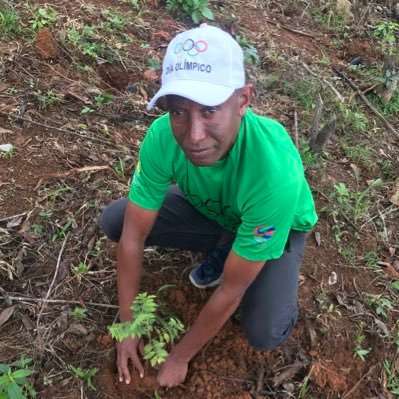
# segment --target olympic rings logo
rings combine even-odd
[[[176,44],[175,48],[174,49],[174,53],[177,57],[181,58],[184,54],[185,53],[190,56],[193,57],[198,56],[199,53],[202,53],[206,51],[208,47],[208,45],[205,41],[201,40],[199,40],[195,42],[191,39],[187,39],[184,43],[181,42]]]

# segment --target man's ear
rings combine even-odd
[[[238,95],[239,109],[239,113],[241,117],[244,116],[247,107],[250,105],[254,89],[252,84],[247,84],[246,86],[240,89],[239,90]]]

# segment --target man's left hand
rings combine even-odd
[[[188,362],[174,359],[172,354],[168,356],[165,362],[161,364],[158,374],[157,380],[160,386],[171,388],[183,383],[186,377],[188,369]]]

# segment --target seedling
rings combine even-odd
[[[44,7],[46,8],[37,8],[33,13],[33,18],[29,20],[29,24],[30,23],[33,30],[35,31],[39,29],[49,25],[54,22],[58,21],[58,15],[56,11],[52,8],[48,6]]]
[[[15,147],[11,144],[0,145],[0,157],[13,158],[16,154],[17,153]]]
[[[172,11],[176,10],[181,13],[190,15],[194,23],[199,23],[202,17],[212,20],[215,19],[211,10],[208,6],[210,1],[206,0],[167,0],[166,3],[168,10]]]
[[[113,101],[113,95],[105,92],[105,93],[102,94],[94,97],[95,102],[97,106],[99,106],[110,103]]]
[[[14,362],[10,366],[5,364],[0,364],[0,399],[21,399],[36,398],[36,392],[27,378],[33,373],[33,370],[28,369],[28,367],[31,363],[32,359],[22,357],[19,361]]]
[[[78,321],[82,321],[87,317],[87,313],[88,311],[86,308],[76,307],[75,308],[71,313],[72,318]]]
[[[399,395],[399,376],[396,372],[394,363],[391,364],[388,360],[384,360],[383,364],[385,373],[386,373],[387,379],[386,387],[389,391],[391,393],[394,395]]]
[[[245,36],[242,36],[238,35],[236,36],[235,37],[236,41],[238,42],[242,49],[244,54],[244,62],[248,64],[255,65],[259,64],[260,60],[257,50],[248,40]]]
[[[157,70],[161,68],[161,61],[158,59],[149,58],[147,62],[150,69]]]
[[[113,165],[113,168],[116,173],[118,176],[123,178],[125,174],[126,168],[125,163],[119,156],[118,159]]]
[[[48,90],[47,92],[43,92],[39,90],[39,91],[35,93],[37,99],[39,103],[39,109],[43,111],[51,107],[59,102],[60,100],[53,92],[52,90]]]
[[[87,273],[89,269],[87,264],[82,262],[77,266],[73,267],[73,271],[79,282],[80,283],[84,275],[87,274]]]
[[[131,308],[134,318],[133,322],[115,323],[109,326],[109,332],[114,339],[121,341],[129,337],[136,338],[146,337],[148,341],[144,348],[144,359],[149,360],[152,367],[165,361],[168,355],[166,349],[167,345],[171,345],[180,333],[184,331],[184,326],[177,318],[171,317],[166,320],[155,313],[159,305],[155,302],[156,296],[145,292],[139,294],[133,302]]]
[[[383,316],[384,318],[388,318],[387,312],[393,309],[393,306],[391,302],[388,298],[384,297],[381,295],[369,295],[367,299],[367,303],[370,307],[374,309],[377,315]]]
[[[98,368],[92,368],[86,371],[79,367],[75,367],[69,363],[68,368],[68,369],[72,371],[76,376],[82,380],[84,384],[86,384],[88,388],[92,390],[96,390],[96,389],[92,381],[92,379],[96,374],[99,370]]]
[[[374,31],[374,36],[381,39],[382,51],[389,55],[393,54],[395,50],[395,45],[397,41],[397,36],[399,32],[399,23],[388,21],[383,21],[378,25]]]
[[[13,37],[17,35],[21,30],[21,26],[20,28],[19,21],[20,17],[18,13],[12,10],[6,9],[0,12],[0,36],[8,39]]]
[[[76,221],[72,218],[69,218],[65,224],[53,235],[52,240],[53,241],[62,240],[65,238],[66,234],[69,229],[75,222]]]
[[[363,323],[359,323],[356,329],[356,333],[355,342],[356,344],[354,350],[354,357],[356,356],[360,358],[363,361],[365,361],[365,357],[370,353],[372,349],[371,347],[367,348],[364,348],[363,345],[364,342],[366,337],[363,333]]]
[[[378,179],[371,183],[368,187],[362,191],[352,191],[343,183],[339,183],[334,186],[335,192],[331,195],[336,198],[338,202],[341,206],[342,211],[345,215],[353,220],[355,224],[366,214],[370,206],[370,202],[367,200],[367,196],[371,190],[381,185],[383,180]],[[358,179],[358,176],[355,177]]]

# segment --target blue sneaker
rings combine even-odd
[[[224,265],[226,259],[232,247],[232,243],[228,243],[216,248],[213,252],[208,255],[202,263],[194,267],[189,276],[191,283],[196,287],[201,289],[211,287],[219,284],[222,278]]]

